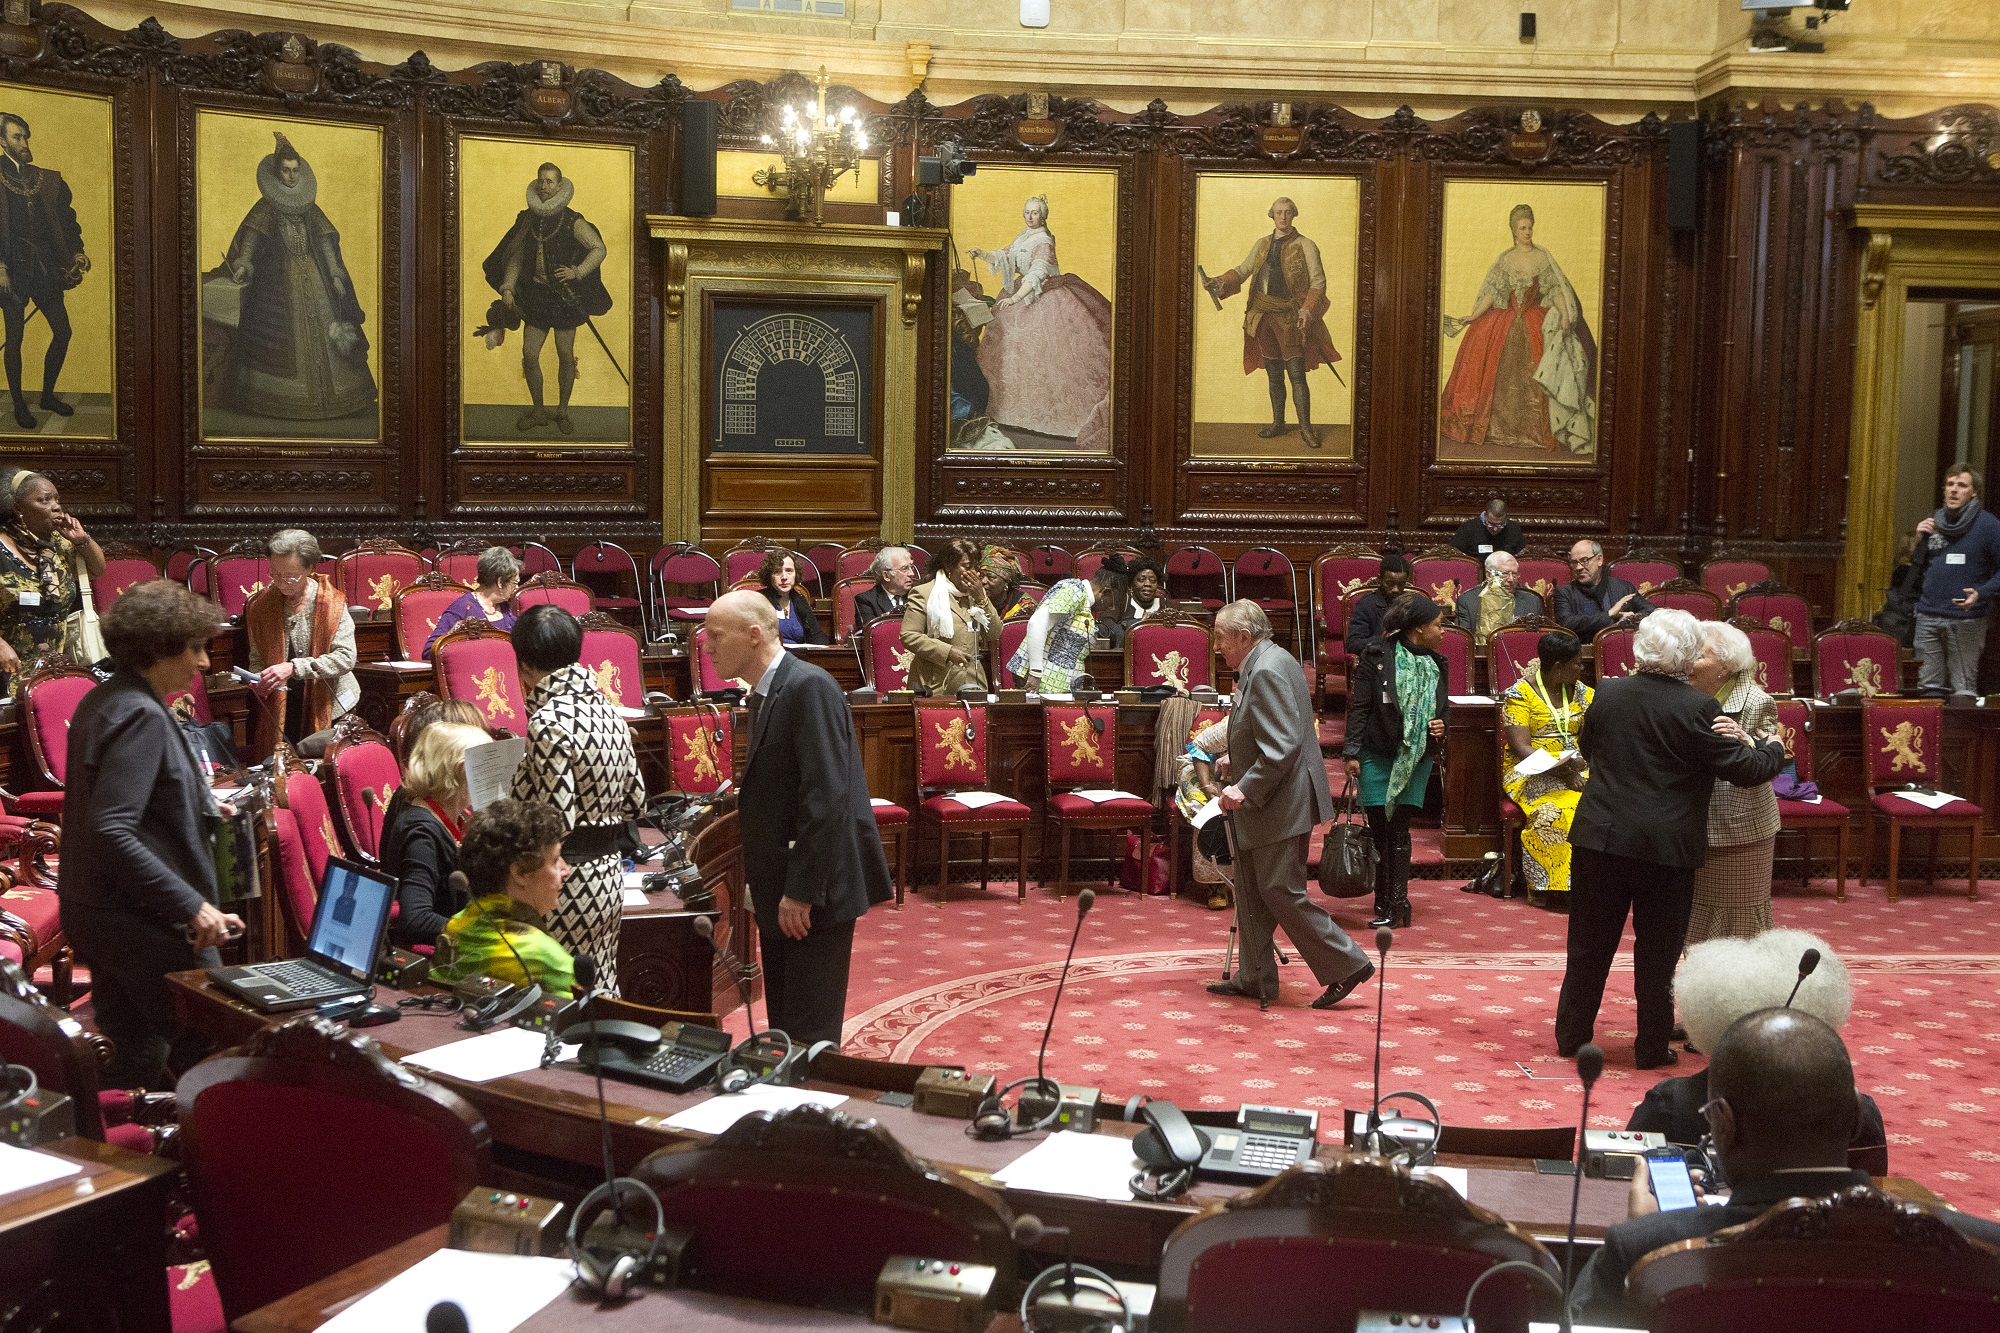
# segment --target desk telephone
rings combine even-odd
[[[709,1082],[733,1045],[728,1032],[683,1022],[670,1042],[660,1029],[627,1020],[605,1019],[595,1023],[595,1042],[589,1022],[572,1025],[560,1034],[562,1044],[579,1044],[578,1065],[587,1070],[601,1069],[605,1076],[677,1092],[685,1092]]]

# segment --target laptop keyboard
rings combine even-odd
[[[319,967],[299,962],[279,962],[258,968],[258,975],[288,988],[296,998],[304,999],[322,995],[329,995],[353,989],[353,983],[331,975]]]

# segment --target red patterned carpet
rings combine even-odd
[[[1085,929],[1050,1049],[1049,1073],[1121,1098],[1137,1091],[1213,1108],[1250,1101],[1332,1108],[1367,1104],[1376,994],[1372,983],[1331,1012],[1307,1007],[1320,990],[1295,958],[1274,1009],[1208,995],[1202,986],[1218,977],[1229,917],[1192,902],[1101,891]],[[1857,995],[1847,1033],[1861,1088],[1878,1099],[1888,1123],[1892,1171],[1918,1179],[1966,1210],[2000,1218],[2000,1151],[1993,1146],[1988,1109],[2000,1112],[2000,1079],[1989,1052],[2000,1049],[2000,903],[1970,903],[1945,885],[1888,906],[1879,887],[1850,889],[1850,901],[1780,894],[1777,923],[1821,934],[1848,963]],[[1439,1103],[1449,1123],[1526,1127],[1573,1123],[1581,1087],[1553,1051],[1552,1018],[1563,971],[1564,918],[1514,901],[1498,902],[1435,881],[1412,883],[1415,926],[1399,933],[1386,983],[1384,1090],[1413,1087]],[[905,909],[871,911],[858,928],[845,1048],[860,1056],[957,1063],[1010,1078],[1031,1071],[1076,908],[1037,888],[1018,906],[1009,885],[984,896],[965,886],[948,905],[914,894]],[[1633,1068],[1629,943],[1608,989],[1597,1035],[1609,1058],[1592,1123],[1616,1128],[1656,1078],[1701,1068],[1698,1056],[1667,1072]],[[1368,939],[1366,902],[1333,905],[1343,927]]]

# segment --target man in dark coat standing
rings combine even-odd
[[[525,205],[506,235],[483,263],[484,278],[500,294],[500,304],[526,324],[522,339],[523,371],[532,404],[518,420],[521,431],[548,424],[540,353],[552,329],[556,340],[559,404],[552,421],[564,435],[573,432],[568,407],[577,375],[576,328],[610,310],[613,302],[600,273],[608,251],[599,231],[571,206],[575,186],[553,162],[543,162],[527,191]]]
[[[762,594],[746,589],[716,600],[706,621],[706,649],[721,676],[750,681],[751,738],[737,802],[746,878],[758,924],[769,1022],[801,1045],[840,1040],[855,922],[874,904],[890,899],[892,888],[846,699],[830,674],[783,651],[774,610]]]

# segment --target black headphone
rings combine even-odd
[[[773,1083],[787,1071],[797,1049],[791,1037],[782,1030],[768,1029],[753,1034],[735,1047],[722,1059],[716,1072],[718,1092],[725,1094],[740,1093],[756,1087]],[[765,1067],[761,1072],[752,1069],[744,1060],[751,1054],[756,1054]]]
[[[982,1141],[1004,1141],[1016,1136],[1044,1131],[1054,1127],[1062,1110],[1061,1086],[1054,1080],[1039,1076],[1026,1076],[986,1095],[979,1104],[967,1132]],[[1051,1109],[1038,1121],[1029,1125],[1016,1125],[1004,1099],[1010,1094],[1025,1090],[1034,1083],[1045,1087],[1051,1099]]]
[[[711,734],[715,745],[720,746],[725,743],[724,720],[723,710],[711,699],[696,700],[696,710],[706,709],[714,715],[714,728]]]
[[[573,1210],[566,1241],[577,1271],[575,1281],[590,1291],[612,1301],[636,1294],[635,1286],[657,1257],[665,1230],[664,1208],[656,1192],[645,1182],[629,1177],[621,1177],[596,1186]],[[629,1185],[652,1204],[653,1223],[645,1251],[612,1248],[594,1249],[581,1242],[586,1230],[583,1219],[600,1202],[613,1213],[618,1212],[617,1188]]]
[[[10,1109],[35,1098],[39,1091],[39,1082],[35,1072],[30,1066],[0,1062],[0,1072],[5,1074],[10,1088],[4,1093],[0,1093],[0,1110]]]
[[[971,704],[965,694],[969,690],[978,695],[983,701],[985,693],[974,686],[961,687],[957,697],[958,701],[965,714],[966,726],[966,740],[971,741],[976,740],[975,719]]]
[[[1082,704],[1083,714],[1093,733],[1100,736],[1105,732],[1105,721],[1092,713],[1090,703],[1086,702]]]

